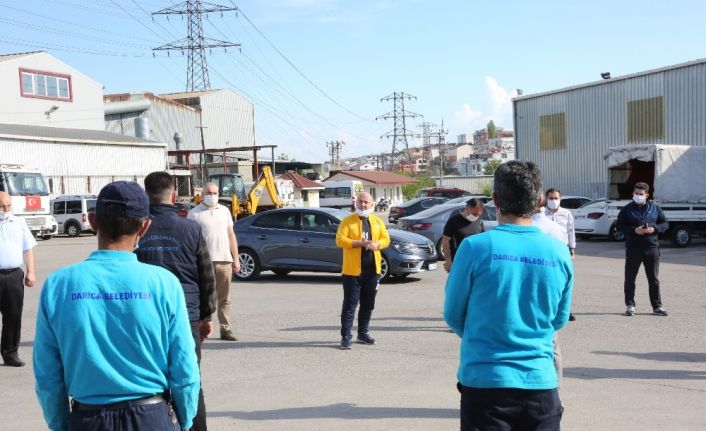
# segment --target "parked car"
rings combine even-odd
[[[397,220],[401,217],[409,216],[447,201],[447,198],[433,197],[417,197],[419,198],[414,198],[401,204],[391,207],[389,212],[388,219],[389,223],[397,223]]]
[[[446,201],[444,204],[459,203],[466,203],[469,199],[474,198],[480,199],[483,203],[487,203],[492,201],[492,198],[484,195],[466,195],[468,196],[463,196]]]
[[[427,188],[421,189],[416,193],[415,197],[443,197],[449,199],[456,198],[462,196],[467,196],[471,194],[463,189],[455,188],[456,187],[448,188],[434,188]]]
[[[262,271],[269,270],[282,277],[292,271],[303,271],[340,273],[342,266],[342,250],[336,246],[335,237],[340,222],[344,217],[349,216],[350,212],[329,208],[283,208],[268,211],[250,216],[235,223],[235,230],[239,247],[240,271],[234,275],[241,280],[250,280],[256,278]],[[437,270],[437,257],[434,244],[423,236],[395,229],[388,229],[391,240],[390,246],[382,250],[382,281],[387,280],[390,276],[403,277],[417,272]]]
[[[574,216],[574,229],[577,237],[585,239],[596,236],[606,236],[615,241],[622,241],[625,239],[623,233],[617,230],[614,219],[609,218],[606,209],[607,204],[605,199],[591,201],[579,208],[572,211]]]
[[[441,246],[444,227],[449,218],[463,211],[465,205],[465,201],[461,203],[446,203],[440,204],[411,216],[400,218],[400,228],[404,230],[411,231],[426,237],[434,243],[440,259],[445,259]],[[484,205],[484,209],[481,218],[483,222],[485,230],[490,230],[497,226],[496,211],[495,207],[491,201],[490,203]]]
[[[566,209],[572,210],[577,209],[586,204],[593,201],[591,199],[586,197],[574,196],[561,196],[560,206]]]
[[[79,235],[83,232],[93,232],[88,220],[88,213],[95,210],[97,195],[63,195],[51,200],[50,204],[52,209],[52,213],[58,224],[58,232],[67,234],[70,237],[75,237]]]

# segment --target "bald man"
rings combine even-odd
[[[374,307],[376,294],[381,272],[381,250],[389,246],[390,238],[383,221],[373,213],[373,198],[369,193],[363,192],[356,197],[355,212],[344,218],[339,226],[336,237],[336,243],[343,251],[342,281],[344,293],[344,297],[341,314],[341,349],[346,350],[350,349],[352,344],[352,327],[356,308],[360,301],[360,307],[358,315],[358,332],[357,341],[362,344],[372,345],[376,340],[369,335],[369,323]]]
[[[0,352],[6,366],[21,367],[25,365],[18,355],[18,350],[20,342],[21,322],[24,294],[24,286],[33,287],[35,282],[33,247],[37,246],[36,241],[24,221],[12,214],[12,203],[10,195],[5,192],[0,192],[0,312],[2,316],[2,330],[0,344]],[[23,263],[25,267],[25,272],[21,271]]]

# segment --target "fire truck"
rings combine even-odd
[[[43,175],[40,171],[26,168],[22,165],[10,164],[0,164],[0,191],[6,191],[11,197],[13,214],[23,219],[34,236],[47,240],[52,238],[58,231],[58,224],[51,214],[50,201],[50,193]]]

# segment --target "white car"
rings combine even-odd
[[[606,236],[615,241],[622,241],[625,239],[623,233],[617,230],[615,226],[615,219],[608,217],[606,209],[607,204],[605,199],[592,201],[575,210],[571,210],[574,216],[574,223],[575,233],[577,238],[588,238],[596,236]]]

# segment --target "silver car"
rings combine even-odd
[[[440,259],[445,259],[441,246],[444,226],[450,217],[463,211],[466,202],[462,203],[446,203],[438,205],[408,217],[404,217],[399,220],[401,229],[414,232],[424,236],[434,243]],[[494,204],[491,202],[484,204],[484,209],[481,217],[485,230],[490,230],[497,226],[496,211]]]
[[[248,280],[256,278],[262,270],[270,270],[276,274],[283,276],[293,271],[303,271],[340,273],[342,266],[342,250],[336,246],[335,237],[338,226],[343,218],[350,215],[350,212],[329,208],[282,208],[259,213],[237,221],[234,226],[237,238],[241,268],[235,275],[237,279]],[[388,229],[391,242],[390,246],[382,250],[382,282],[391,276],[402,277],[415,273],[437,269],[437,257],[434,245],[423,236],[395,229]]]

